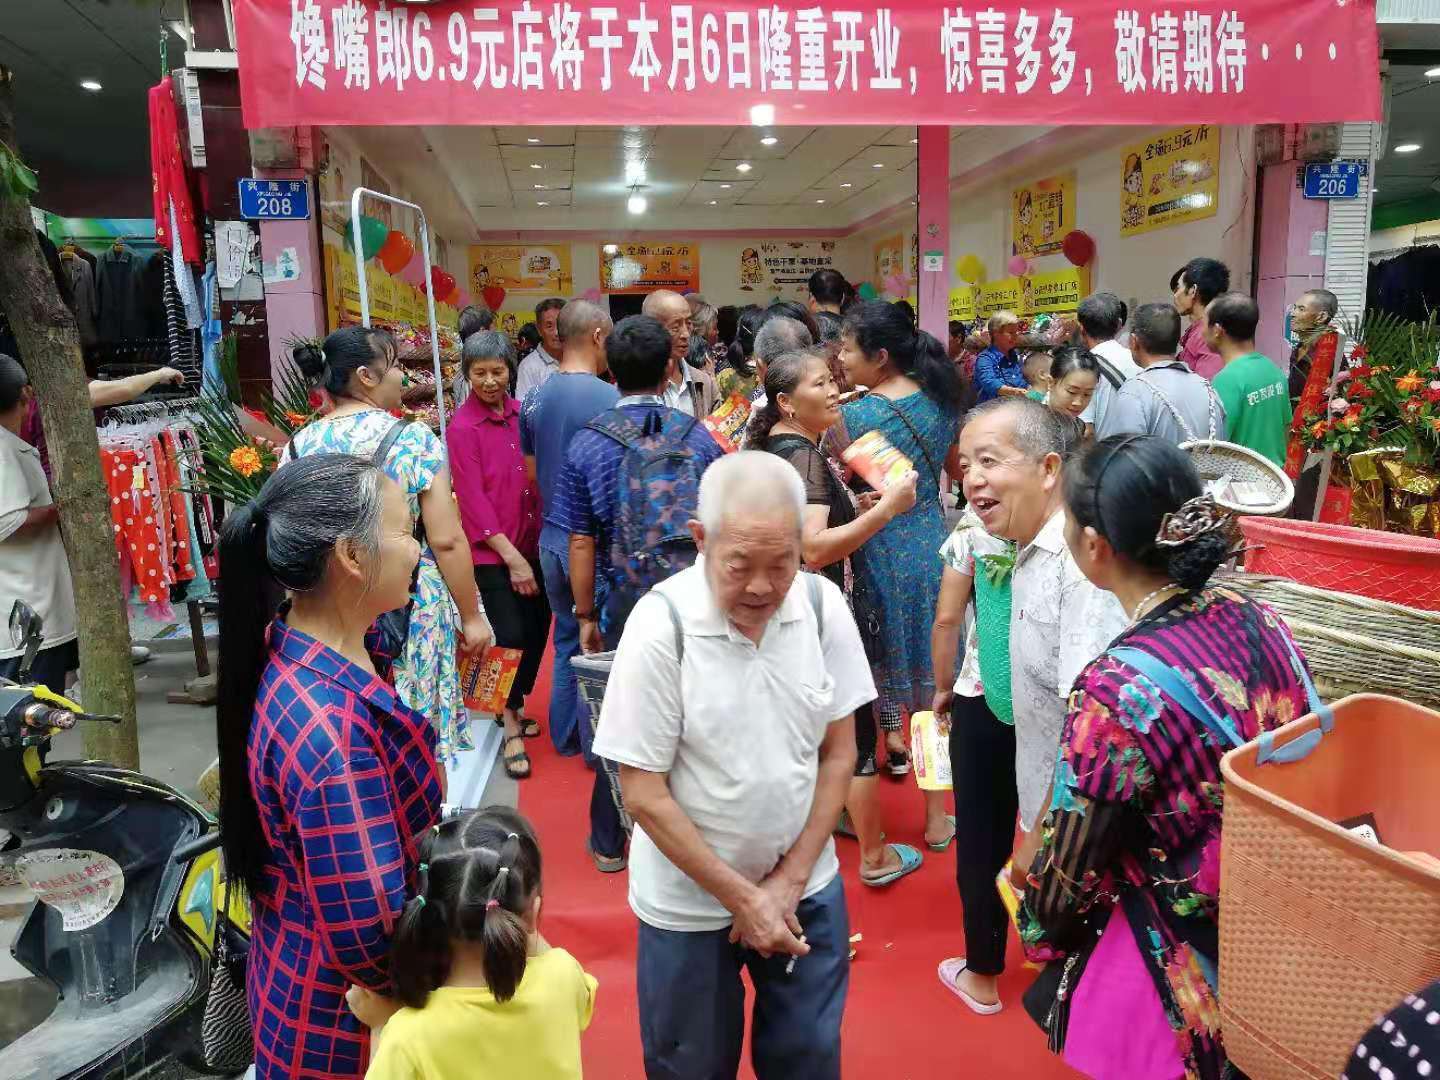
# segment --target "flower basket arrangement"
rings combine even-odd
[[[1350,484],[1350,525],[1440,538],[1440,345],[1440,312],[1425,322],[1407,322],[1380,311],[1346,328],[1355,345],[1347,368],[1336,377],[1325,414],[1311,413],[1305,417],[1304,441],[1308,449],[1333,451],[1337,461],[1344,461]]]

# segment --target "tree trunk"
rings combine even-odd
[[[101,470],[98,439],[88,395],[88,385],[74,316],[61,299],[37,239],[28,200],[0,189],[0,307],[7,312],[38,401],[53,473],[53,485],[75,589],[83,702],[87,711],[122,716],[121,725],[87,724],[83,734],[87,757],[134,769],[139,765],[134,676],[129,652],[130,635],[121,586],[107,490]],[[12,71],[0,64],[0,143],[19,153],[13,116]]]

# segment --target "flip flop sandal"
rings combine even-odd
[[[937,974],[943,985],[973,1011],[981,1015],[993,1015],[1002,1011],[1004,1005],[999,1001],[988,1004],[980,1002],[959,988],[956,982],[957,977],[966,969],[966,959],[962,957],[945,959],[938,965]]]
[[[521,717],[519,737],[528,739],[537,737],[541,732],[540,723],[532,718]],[[502,716],[498,716],[493,719],[497,727],[503,727],[504,723]]]
[[[870,887],[880,887],[888,885],[919,869],[923,862],[923,857],[917,849],[907,844],[891,843],[886,845],[899,856],[901,865],[897,869],[876,877],[868,877],[861,873],[859,879],[861,884]]]
[[[853,827],[853,825],[847,811],[842,809],[841,815],[834,832],[835,834],[848,839],[858,840],[858,836]],[[885,838],[885,834],[882,830],[879,838],[883,841]]]
[[[523,750],[514,754],[505,754],[502,759],[507,776],[516,780],[528,779],[531,775],[531,763],[528,753]],[[520,742],[523,747],[523,738],[517,734],[506,739],[504,745],[508,747],[511,742]]]
[[[617,856],[604,856],[595,851],[587,838],[586,849],[598,871],[609,874],[621,872],[627,869],[628,861],[624,854]]]
[[[911,761],[908,753],[904,751],[889,750],[887,756],[887,771],[894,777],[903,777],[911,772]]]
[[[954,816],[948,814],[944,816],[951,826],[951,831],[948,837],[943,843],[939,844],[932,843],[927,841],[927,846],[930,850],[938,852],[945,852],[954,841],[956,837],[956,820]]]

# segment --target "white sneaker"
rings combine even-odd
[[[152,650],[144,646],[132,645],[130,648],[130,657],[133,665],[138,666],[148,662],[153,658]]]

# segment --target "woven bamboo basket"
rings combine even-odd
[[[1219,999],[1227,1056],[1252,1080],[1331,1080],[1341,1074],[1356,1044],[1377,1016],[1440,976],[1440,871],[1402,852],[1440,853],[1440,714],[1393,698],[1362,694],[1335,703],[1335,727],[1299,762],[1257,764],[1258,740],[1231,751],[1221,760],[1225,787],[1219,907]],[[1335,823],[1364,815],[1372,816],[1385,847],[1356,837]],[[1319,726],[1312,715],[1282,728],[1275,740],[1281,745]]]
[[[1217,503],[1239,514],[1259,516],[1276,516],[1286,513],[1294,499],[1294,486],[1288,475],[1268,459],[1244,446],[1222,440],[1204,439],[1180,443],[1179,449],[1188,453],[1207,489],[1216,488],[1215,498]]]
[[[1285,620],[1308,660],[1319,693],[1329,700],[1357,693],[1385,693],[1428,706],[1440,707],[1440,614],[1358,595],[1315,588],[1283,578],[1245,573],[1226,573],[1217,580],[1273,607]]]

